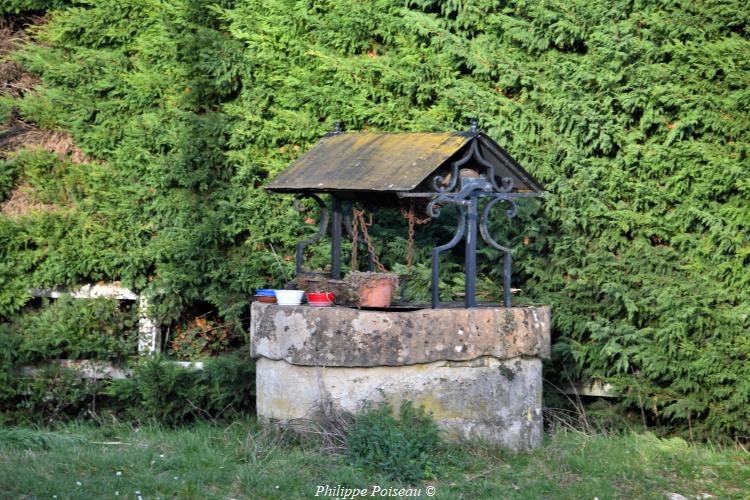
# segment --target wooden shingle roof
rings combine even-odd
[[[456,160],[476,136],[483,157],[494,166],[496,177],[511,177],[514,182],[514,191],[525,192],[538,192],[541,196],[542,188],[503,148],[482,133],[462,132],[434,133],[334,133],[326,136],[283,171],[271,182],[264,187],[267,191],[292,193],[309,192],[405,192],[412,191],[429,176],[439,169],[449,168],[452,161]]]

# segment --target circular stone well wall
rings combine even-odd
[[[548,307],[481,308],[461,309],[425,309],[413,311],[369,311],[343,307],[317,308],[305,306],[281,306],[256,302],[252,304],[251,351],[256,359],[257,412],[260,418],[283,421],[314,417],[322,405],[332,405],[355,413],[365,400],[376,401],[386,398],[396,407],[405,399],[427,408],[450,439],[456,440],[477,437],[517,450],[534,448],[542,442],[542,359],[550,357],[550,313]]]

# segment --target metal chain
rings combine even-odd
[[[352,227],[352,257],[351,259],[352,271],[358,270],[358,241],[360,228],[369,253],[378,269],[382,272],[387,272],[376,254],[367,228],[372,225],[372,214],[369,214],[369,222],[365,222],[364,215],[366,211],[353,208]],[[410,205],[408,211],[401,207],[401,211],[408,223],[408,242],[407,267],[410,271],[413,266],[414,244],[415,225],[423,225],[432,221],[431,217],[420,218],[416,217],[413,200],[410,200]]]
[[[358,268],[358,264],[357,260],[358,256],[358,237],[359,231],[358,227],[359,221],[357,217],[353,215],[352,222],[352,248],[351,265],[352,271],[356,271]]]
[[[427,217],[423,219],[417,218],[415,214],[413,200],[410,200],[410,204],[408,212],[401,207],[401,211],[408,223],[408,243],[407,264],[407,268],[411,271],[413,263],[414,243],[414,229],[415,225],[421,225],[429,223],[431,221],[431,217]]]
[[[408,242],[407,265],[407,269],[411,272],[413,262],[414,232],[414,228],[415,224],[413,211],[411,209],[408,213],[407,219],[408,223]]]
[[[359,230],[361,227],[362,234],[370,255],[373,261],[380,272],[387,272],[376,254],[367,228],[372,225],[372,216],[370,213],[370,222],[366,223],[364,219],[364,210],[353,208],[352,235],[353,246],[352,253],[352,270],[355,271],[357,269],[356,262],[357,253],[356,248]]]

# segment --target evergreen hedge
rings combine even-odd
[[[513,223],[496,222],[495,232],[515,248],[514,274],[526,300],[553,305],[556,369],[576,378],[598,377],[617,384],[630,403],[643,407],[656,421],[691,430],[694,436],[745,439],[750,435],[750,190],[748,153],[750,94],[750,11],[738,0],[699,2],[684,0],[405,1],[183,0],[92,0],[55,12],[18,59],[44,81],[37,94],[15,102],[25,119],[72,134],[78,146],[96,161],[72,167],[49,161],[45,174],[67,187],[59,209],[0,219],[0,315],[11,318],[23,307],[25,287],[113,278],[154,295],[162,321],[173,321],[196,300],[207,300],[229,321],[242,321],[251,289],[281,279],[276,257],[290,274],[293,243],[309,232],[283,197],[268,198],[259,187],[329,130],[338,118],[351,130],[421,131],[465,129],[472,117],[546,186],[548,194],[541,204],[527,204]],[[379,250],[392,269],[404,259],[404,222],[380,226]],[[48,181],[23,165],[40,163],[23,155],[6,160],[2,168],[43,196]],[[450,228],[420,229],[416,294],[425,291],[429,237],[447,235]],[[496,253],[483,249],[483,284],[500,283]],[[323,263],[324,247],[312,257]],[[449,289],[456,276],[444,274]]]

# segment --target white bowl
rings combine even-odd
[[[304,294],[304,290],[274,290],[277,300],[277,305],[300,305]]]

